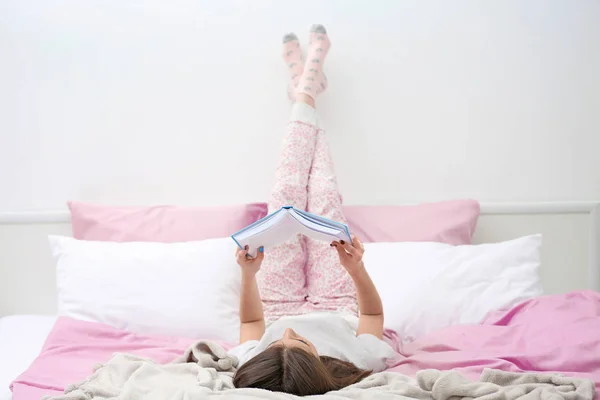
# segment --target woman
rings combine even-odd
[[[364,247],[354,236],[352,243],[337,241],[328,244],[299,235],[285,243],[269,249],[266,256],[262,246],[255,258],[250,257],[246,249],[237,250],[237,259],[242,271],[240,315],[240,346],[229,351],[241,360],[234,378],[235,387],[251,387],[302,395],[320,394],[339,389],[359,381],[376,371],[385,369],[387,361],[397,355],[382,339],[384,318],[380,297],[362,262]],[[276,173],[276,181],[269,204],[269,212],[276,211],[284,205],[289,205],[345,223],[340,196],[324,131],[318,127],[314,98],[328,86],[322,68],[330,43],[324,27],[316,24],[311,30],[306,65],[303,61],[297,37],[293,34],[284,36],[283,55],[291,73],[291,81],[288,92],[295,102]]]

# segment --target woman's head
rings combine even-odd
[[[233,382],[236,388],[250,387],[289,393],[301,396],[308,395],[322,394],[333,390],[337,390],[357,382],[370,375],[371,371],[361,370],[351,363],[325,356],[319,356],[314,345],[304,338],[298,335],[293,330],[288,329],[280,340],[273,342],[268,348],[245,363],[236,372]]]
[[[279,346],[291,348],[298,348],[304,350],[309,353],[315,356],[315,357],[319,357],[318,351],[314,345],[307,339],[297,334],[293,329],[289,328],[285,330],[285,331],[281,339],[274,342],[269,345],[269,347],[274,346]]]

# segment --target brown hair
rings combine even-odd
[[[370,375],[373,371],[361,370],[352,363],[326,356],[317,357],[297,347],[272,346],[255,356],[240,367],[235,374],[233,383],[236,388],[250,387],[288,393],[300,396],[322,394],[331,391],[340,389],[360,381]]]

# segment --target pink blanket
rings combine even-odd
[[[600,386],[600,292],[582,291],[563,295],[547,296],[525,302],[509,310],[492,312],[481,325],[452,327],[441,330],[403,346],[401,352],[406,358],[390,370],[410,375],[421,369],[432,368],[443,370],[456,369],[470,377],[477,377],[484,368],[493,368],[511,371],[538,371],[561,372],[567,375],[589,378],[596,383],[596,399]],[[115,352],[133,353],[152,358],[160,362],[169,362],[181,353],[195,339],[135,335],[100,324],[78,321],[62,317],[57,322],[46,342],[40,355],[29,368],[13,382],[14,400],[36,400],[45,394],[55,394],[62,391],[69,383],[80,381],[92,372],[94,365],[107,360]],[[232,346],[225,343],[221,343],[226,349]]]

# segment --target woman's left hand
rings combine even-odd
[[[351,244],[342,240],[338,241],[333,241],[330,245],[337,250],[341,265],[343,266],[350,275],[353,275],[364,268],[364,264],[362,260],[364,252],[364,247],[360,240],[354,236],[352,236],[353,243]]]

